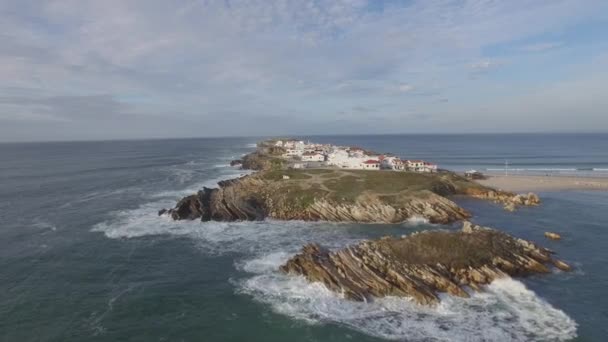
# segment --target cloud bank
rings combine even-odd
[[[431,1],[299,0],[183,1],[61,0],[41,2],[11,0],[0,2],[0,140],[58,140],[237,135],[387,133],[596,130],[608,126],[608,98],[603,93],[608,80],[607,3],[603,1],[546,0],[532,1],[443,0]]]

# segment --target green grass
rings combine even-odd
[[[327,192],[317,187],[312,187],[307,189],[303,189],[297,185],[289,185],[289,186],[281,188],[281,196],[283,196],[287,203],[288,203],[292,206],[302,209],[306,208],[314,203],[315,199],[322,198],[326,196]]]
[[[345,199],[349,201],[353,201],[366,190],[377,194],[394,194],[399,192],[429,190],[441,183],[441,180],[435,175],[404,172],[381,171],[351,170],[352,175],[327,180],[323,183],[331,190],[334,191],[333,197],[337,199]]]
[[[378,196],[386,203],[397,204],[413,196],[424,198],[433,193],[445,196],[459,193],[466,188],[482,186],[450,173],[421,174],[423,173],[365,170],[315,169],[289,169],[287,170],[272,170],[259,173],[257,177],[274,182],[270,185],[276,197],[285,199],[299,207],[305,207],[313,203],[315,198],[326,197],[337,202],[354,203],[363,193],[370,193]],[[282,179],[284,175],[289,176],[287,180]]]

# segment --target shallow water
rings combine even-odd
[[[496,282],[469,300],[446,296],[438,308],[423,308],[399,298],[387,298],[368,303],[352,303],[316,284],[277,273],[276,268],[307,242],[316,241],[335,249],[368,238],[406,234],[415,230],[439,228],[419,221],[398,225],[372,225],[286,222],[220,223],[174,222],[155,214],[159,208],[172,206],[179,197],[243,172],[226,166],[230,160],[250,151],[255,138],[0,145],[0,271],[0,340],[5,341],[275,341],[346,340],[377,341],[389,339],[415,341],[500,341],[561,340],[602,341],[608,334],[608,300],[603,297],[606,288],[608,192],[557,192],[541,194],[544,202],[539,208],[525,208],[512,215],[495,205],[475,200],[459,199],[461,204],[475,213],[477,223],[494,226],[554,249],[561,258],[575,265],[575,272]],[[436,156],[450,156],[444,164],[474,168],[487,161],[475,162],[475,151],[462,152],[472,144],[468,135],[460,146],[453,136],[435,138],[436,145],[417,150],[408,136],[393,142],[395,152],[419,155],[431,148]],[[358,144],[378,149],[386,144],[386,137],[361,137]],[[548,241],[541,236],[546,229],[562,234],[563,241]],[[596,166],[607,162],[594,152],[584,160],[593,159]],[[527,154],[517,150],[519,143],[512,146],[511,156]],[[496,151],[509,150],[503,144]]]

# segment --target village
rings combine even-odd
[[[421,160],[407,160],[391,154],[382,154],[368,151],[358,147],[348,146],[337,146],[329,144],[319,144],[306,141],[290,139],[288,140],[272,140],[267,143],[286,151],[280,156],[289,162],[289,168],[313,168],[334,167],[344,169],[379,170],[385,170],[419,172],[426,172],[428,173],[437,172],[438,168],[436,164]]]

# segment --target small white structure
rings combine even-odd
[[[282,178],[284,180],[289,180],[290,178],[291,177],[287,175],[283,175]]]
[[[277,140],[274,144],[274,146],[279,147],[283,147],[283,141],[279,140]]]
[[[322,154],[315,152],[304,152],[302,155],[302,161],[311,161],[320,162],[325,161],[325,156]]]

